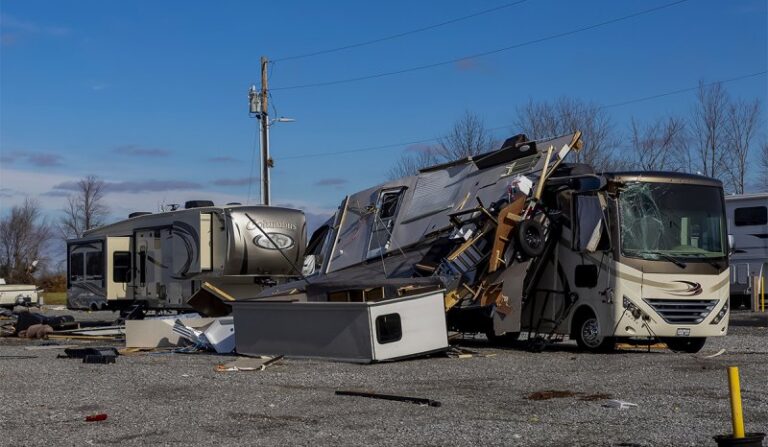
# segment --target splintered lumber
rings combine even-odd
[[[525,205],[526,197],[522,195],[500,210],[499,214],[500,218],[497,226],[491,253],[492,253],[489,263],[488,273],[493,273],[498,269],[500,264],[504,262],[503,257],[507,245],[512,238],[513,233],[517,225],[517,223]]]

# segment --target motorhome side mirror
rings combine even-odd
[[[734,253],[735,249],[735,239],[733,235],[728,233],[727,237],[728,245],[728,255],[730,256]]]

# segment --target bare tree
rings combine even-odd
[[[51,230],[41,212],[39,205],[35,200],[27,198],[23,204],[12,207],[9,214],[0,219],[0,276],[11,282],[28,283],[33,281],[32,275],[35,265],[35,261],[44,262],[43,249],[51,237]]]
[[[392,180],[417,174],[419,170],[425,167],[439,163],[434,147],[426,147],[414,152],[403,153],[396,163],[388,170],[388,179]]]
[[[737,194],[744,194],[749,166],[749,155],[754,137],[758,130],[760,110],[760,103],[758,99],[751,101],[738,100],[729,104],[726,121],[726,137],[729,162],[724,164],[728,175],[727,181],[730,189]]]
[[[420,169],[440,163],[464,158],[493,150],[496,143],[490,132],[485,126],[484,121],[477,115],[466,110],[464,115],[456,122],[447,134],[437,139],[437,144],[433,146],[424,146],[417,151],[403,154],[389,171],[387,176],[391,180],[417,174]]]
[[[763,140],[761,145],[760,156],[760,161],[758,167],[761,173],[759,181],[759,188],[760,190],[768,192],[768,140]]]
[[[566,134],[580,129],[584,135],[584,147],[572,159],[576,162],[592,164],[597,170],[608,170],[617,167],[619,160],[613,153],[619,145],[615,137],[614,128],[609,116],[596,103],[584,101],[576,98],[561,97],[552,102],[546,101],[535,102],[531,99],[524,105],[517,108],[515,122],[517,129],[525,133],[529,138],[538,139]]]
[[[77,189],[76,193],[68,197],[68,202],[64,209],[64,217],[61,219],[59,227],[64,238],[82,237],[83,233],[88,230],[99,226],[103,224],[109,212],[107,207],[103,202],[105,191],[105,182],[94,175],[90,175],[77,182]]]
[[[720,83],[708,85],[700,83],[697,95],[697,102],[693,110],[691,123],[694,134],[695,147],[694,153],[697,170],[704,175],[724,180],[727,172],[727,150],[726,146],[729,99],[727,92]]]
[[[471,156],[490,151],[494,148],[495,141],[489,131],[485,126],[483,119],[477,115],[469,111],[465,111],[463,117],[457,121],[449,132],[444,136],[438,139],[438,145],[436,149],[436,155],[444,161],[455,160]]]
[[[684,120],[677,117],[670,116],[665,118],[659,118],[646,125],[641,125],[633,118],[630,125],[630,136],[631,150],[630,157],[635,168],[642,170],[658,170],[677,171],[685,169],[687,162],[687,155],[688,151],[686,126]]]

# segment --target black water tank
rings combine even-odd
[[[151,212],[133,212],[128,215],[128,218],[132,218],[140,216],[152,214]]]
[[[191,200],[185,202],[185,209],[197,208],[202,207],[209,207],[214,206],[214,202],[209,200]]]

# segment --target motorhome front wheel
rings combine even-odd
[[[582,349],[592,352],[606,352],[612,350],[615,345],[615,340],[611,337],[606,337],[601,328],[598,320],[593,314],[585,312],[581,314],[577,320],[575,335],[578,346]]]

